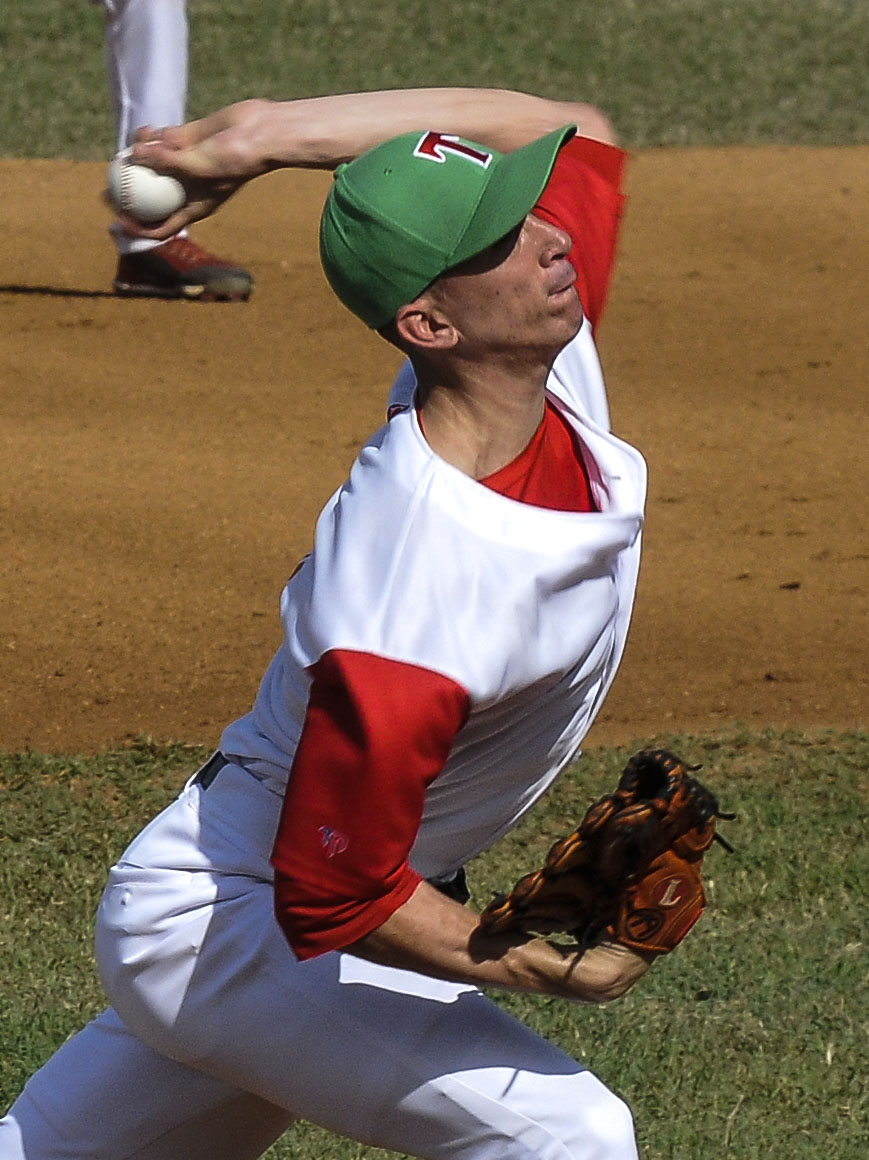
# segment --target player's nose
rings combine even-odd
[[[540,252],[541,264],[546,265],[562,260],[568,256],[572,245],[570,237],[564,230],[552,223],[535,218],[541,228],[540,243]]]

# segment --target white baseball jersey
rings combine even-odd
[[[550,395],[575,426],[587,453],[598,513],[553,512],[516,503],[488,490],[436,456],[425,441],[412,406],[399,413],[365,445],[346,484],[330,499],[317,524],[313,549],[283,591],[284,642],[264,676],[253,711],[226,729],[220,747],[258,776],[284,789],[305,718],[310,668],[329,649],[357,650],[443,673],[467,690],[473,708],[443,772],[432,786],[413,859],[426,876],[446,873],[489,844],[494,833],[515,822],[564,764],[571,760],[602,702],[622,653],[635,587],[646,476],[641,455],[589,418],[590,411],[606,417],[602,383],[589,328],[586,324],[557,362],[549,386]],[[438,804],[464,781],[461,824]],[[393,388],[393,401],[414,385],[409,366]],[[517,769],[524,784],[516,801]],[[467,793],[480,804],[470,809]]]

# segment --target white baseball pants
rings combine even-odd
[[[179,124],[185,120],[188,77],[188,29],[186,0],[103,0],[107,18],[105,41],[106,65],[109,88],[116,116],[117,146],[119,150],[131,144],[136,130],[146,124],[156,127]]]
[[[188,81],[188,28],[186,0],[103,0],[106,16],[105,51],[108,86],[115,114],[118,151],[131,144],[136,130],[146,124],[156,128],[185,122]],[[156,244],[152,241],[132,238],[114,225],[111,230],[119,253],[126,253],[150,248]]]
[[[282,799],[230,764],[206,791],[194,783],[135,840],[111,874],[97,920],[97,956],[112,1007],[64,1045],[30,1081],[0,1126],[1,1160],[254,1160],[298,1116],[360,1141],[434,1160],[637,1160],[628,1108],[583,1067],[468,986],[446,983],[334,953],[297,963],[274,918],[268,857]]]

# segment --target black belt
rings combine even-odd
[[[201,786],[202,790],[207,790],[215,779],[220,770],[230,763],[229,761],[220,751],[216,751],[196,773],[193,778],[193,784],[197,784]]]

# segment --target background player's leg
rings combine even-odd
[[[147,124],[157,128],[185,122],[188,79],[188,25],[186,0],[103,0],[106,12],[105,54],[108,85],[116,120],[117,146],[119,150],[132,143],[136,130]],[[109,229],[120,257],[113,285],[117,293],[128,296],[151,296],[200,300],[245,300],[251,292],[252,278],[246,269],[203,249],[183,233],[162,243],[131,236],[116,222]]]
[[[146,124],[158,127],[183,123],[185,119],[188,81],[188,29],[186,0],[104,0],[106,12],[105,52],[108,87],[115,115],[117,151],[132,144],[136,130]],[[121,255],[157,248],[154,241],[133,238],[115,224],[110,231]]]
[[[185,0],[105,0],[108,21],[105,40],[107,77],[115,112],[118,151],[131,144],[136,130],[146,124],[158,127],[183,123],[185,118],[188,78],[188,27]]]
[[[293,1120],[285,1110],[160,1056],[131,1036],[113,1011],[109,1009],[68,1042],[31,1079],[0,1125],[0,1156],[5,1160],[69,1160],[73,1157],[106,1160],[256,1160]]]

